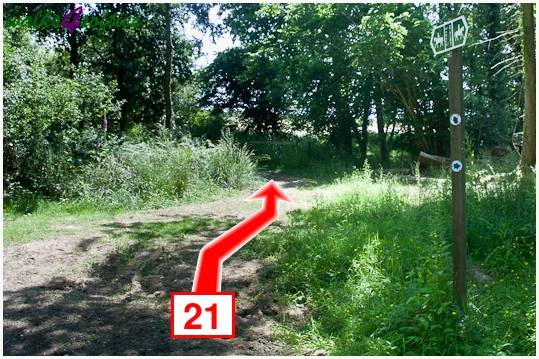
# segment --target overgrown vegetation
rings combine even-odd
[[[493,177],[485,182],[485,176],[480,176],[469,185],[469,228],[470,266],[480,275],[470,276],[469,309],[461,321],[452,301],[450,187],[446,184],[436,190],[426,186],[418,192],[389,178],[372,179],[368,173],[358,173],[347,180],[357,191],[335,203],[320,205],[309,211],[294,213],[291,226],[276,234],[267,234],[249,245],[249,255],[273,257],[275,265],[271,278],[271,287],[291,305],[305,309],[307,317],[304,322],[285,321],[277,331],[299,350],[325,349],[332,355],[534,355],[535,348],[535,182],[517,180],[514,175]]]
[[[355,168],[363,166],[365,160],[378,171],[382,169],[376,138],[372,137],[369,141],[365,159],[344,153],[330,143],[317,136],[278,135],[256,135],[238,134],[238,141],[244,144],[253,151],[258,167],[264,170],[270,170],[295,176],[299,176],[316,180],[318,182],[329,182],[353,172]],[[404,151],[398,149],[391,151],[388,165],[386,169],[398,169],[406,173],[412,173],[416,162]]]
[[[147,207],[161,207],[198,198],[207,198],[223,189],[241,189],[256,180],[254,163],[251,152],[245,147],[237,145],[230,134],[226,134],[217,144],[199,142],[186,138],[175,140],[171,138],[155,138],[146,142],[128,140],[122,143],[115,141],[105,142],[94,160],[85,165],[78,167],[75,175],[64,181],[63,199],[77,202],[79,206],[71,204],[70,208],[89,209],[122,209],[126,210]],[[29,195],[10,198],[8,194],[6,203],[8,212],[23,213],[35,211],[41,206],[47,208],[46,201],[39,201]],[[69,209],[63,205],[65,211]]]
[[[137,166],[164,154],[148,154],[171,144],[148,136],[145,145],[124,144],[121,138],[134,129],[156,133],[166,126],[171,131],[217,142],[226,127],[253,149],[262,167],[309,176],[313,167],[327,170],[316,176],[328,178],[346,173],[368,160],[373,166],[410,168],[420,151],[448,156],[446,65],[441,57],[433,57],[427,43],[434,20],[460,13],[471,22],[469,40],[476,46],[464,48],[466,112],[469,145],[475,155],[500,145],[506,152],[513,132],[521,129],[522,98],[521,67],[511,65],[520,59],[519,6],[512,4],[419,5],[415,4],[308,4],[300,6],[285,4],[178,4],[171,6],[127,4],[84,6],[84,22],[74,33],[30,21],[46,14],[48,18],[61,18],[73,6],[68,4],[10,4],[5,6],[6,27],[4,31],[4,184],[7,205],[23,198],[39,197],[54,200],[71,196],[73,182],[95,191],[96,182],[107,182],[107,193],[131,190],[131,201],[116,193],[108,202],[131,206],[144,201],[154,202],[185,186],[179,173],[175,184],[156,181],[150,186],[133,185],[132,177],[120,184],[125,172],[114,182],[103,178],[118,175],[119,168],[105,175],[104,169],[120,162],[97,159],[116,136],[120,139],[114,152],[122,155],[121,166]],[[242,41],[240,46],[220,52],[210,65],[196,71],[193,66],[200,43],[164,25],[169,17],[177,27],[189,22],[215,36],[225,30]],[[137,19],[136,26],[105,30],[97,24],[110,18]],[[211,9],[224,11],[222,26],[213,25],[208,16]],[[172,52],[171,61],[153,61],[164,47]],[[81,183],[81,168],[93,163],[86,172],[87,184]],[[191,155],[174,151],[174,160]],[[148,194],[162,184],[161,194]],[[137,150],[143,151],[140,159],[134,159]],[[93,178],[92,171],[101,173],[100,178]],[[180,135],[173,139],[185,143]]]
[[[175,141],[171,139],[155,140],[147,142],[128,142],[113,148],[96,162],[86,166],[73,187],[73,191],[79,191],[82,198],[123,208],[138,208],[144,206],[156,207],[165,206],[187,196],[188,198],[203,197],[222,188],[239,189],[250,183],[254,178],[255,165],[248,150],[235,144],[231,135],[225,135],[217,144],[207,143],[198,143],[192,140]]]
[[[95,223],[119,214],[213,198],[244,188],[258,179],[256,172],[301,176],[290,186],[321,186],[315,190],[349,193],[336,202],[319,202],[313,209],[294,212],[285,226],[263,232],[246,250],[246,256],[267,257],[274,265],[266,284],[275,296],[303,313],[297,321],[285,316],[276,332],[301,353],[321,349],[335,355],[533,355],[536,347],[535,306],[535,190],[535,126],[534,21],[532,4],[333,4],[169,4],[105,3],[82,6],[81,25],[71,32],[58,24],[76,4],[5,4],[4,9],[3,108],[3,152],[4,244],[20,243],[55,236],[67,242],[111,240],[117,247],[110,266],[95,265],[93,275],[121,278],[124,270],[145,276],[164,271],[168,280],[150,288],[160,293],[188,275],[177,260],[196,255],[198,248],[177,246],[184,236],[208,231],[208,238],[233,224],[214,218],[180,218],[171,222],[133,223]],[[449,157],[450,141],[446,56],[433,56],[428,42],[434,25],[462,14],[469,23],[466,46],[462,48],[466,167],[468,188],[469,291],[467,312],[462,316],[452,303],[450,182],[440,156]],[[225,32],[240,41],[218,53],[204,68],[196,68],[204,42],[188,37],[195,27],[219,41]],[[11,337],[28,344],[61,347],[63,343],[22,335],[21,318],[33,325],[33,317],[17,317]],[[427,172],[415,162],[421,151],[438,156]],[[134,281],[125,277],[118,291],[129,290]],[[84,231],[101,234],[85,239],[77,238]],[[519,171],[514,148],[522,147]],[[113,25],[126,19],[134,20],[133,26]],[[16,306],[25,306],[26,296],[15,298]],[[168,342],[149,343],[168,350]],[[424,171],[439,178],[419,178]],[[94,333],[94,322],[83,322]],[[46,328],[63,334],[62,327]]]
[[[100,135],[97,130],[97,126],[105,113],[111,121],[117,117],[122,102],[114,101],[114,84],[105,83],[101,75],[82,70],[78,72],[72,77],[65,73],[59,73],[54,64],[54,53],[36,45],[29,34],[17,34],[5,32],[4,77],[4,158],[4,196],[9,201],[13,195],[42,195],[55,197],[64,195],[68,182],[74,177],[77,165],[82,163],[95,152]]]

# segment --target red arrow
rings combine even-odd
[[[264,199],[264,207],[203,247],[199,254],[193,286],[193,292],[206,293],[216,293],[220,291],[221,284],[222,266],[223,262],[275,220],[278,216],[278,208],[277,204],[278,200],[291,201],[278,185],[272,180],[271,180],[254,194],[249,197],[249,199]]]

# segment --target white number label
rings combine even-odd
[[[224,292],[213,294],[202,294],[187,292],[172,292],[171,297],[171,337],[176,338],[233,338],[235,335],[235,295],[231,292]]]

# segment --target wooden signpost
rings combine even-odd
[[[462,49],[466,41],[468,30],[468,25],[463,15],[433,28],[431,39],[431,46],[435,55],[451,51],[448,59],[449,71],[449,119],[451,131],[450,150],[452,178],[452,214],[453,236],[453,279],[454,301],[463,312],[466,306],[467,289],[466,280],[467,238],[465,179],[464,119],[463,92],[463,79],[462,74],[463,70]]]

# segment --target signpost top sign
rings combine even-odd
[[[454,49],[461,47],[465,45],[468,32],[468,25],[464,16],[461,16],[446,22],[433,28],[430,43],[432,49],[435,55],[441,54]]]

